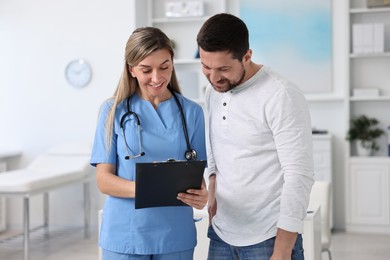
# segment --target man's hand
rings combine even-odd
[[[201,189],[189,189],[184,193],[179,193],[177,197],[180,200],[186,204],[197,209],[203,209],[207,203],[208,197],[208,192],[206,188],[205,180],[202,181]]]
[[[211,225],[211,221],[212,219],[216,214],[217,208],[217,204],[215,194],[215,187],[216,175],[214,174],[215,175],[211,175],[209,179],[209,198],[208,207],[209,221],[209,225]]]
[[[274,249],[273,254],[270,259],[271,260],[291,260],[292,250],[294,247],[298,234],[281,229],[278,229],[275,241]]]

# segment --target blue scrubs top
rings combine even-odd
[[[193,208],[188,206],[166,207],[147,208],[134,210],[134,198],[123,198],[108,196],[104,205],[99,245],[104,249],[120,253],[133,254],[161,254],[192,249],[196,246],[196,230],[193,218]],[[111,149],[107,152],[105,130],[105,124],[109,109],[113,105],[113,100],[109,100],[103,103],[100,113],[96,130],[91,159],[91,165],[95,166],[100,163],[116,164],[117,175],[127,180],[135,180],[135,163],[140,162],[162,161],[172,158],[178,160],[185,160],[184,154],[187,149],[180,111],[174,97],[160,103],[156,111],[149,101],[144,100],[134,93],[130,100],[130,110],[136,113],[140,119],[142,148],[146,155],[133,159],[125,160],[127,152],[120,124],[120,119],[127,111],[126,100],[118,104],[115,115]],[[191,148],[197,151],[197,160],[206,160],[205,141],[204,116],[202,108],[194,102],[178,94],[176,94],[182,106],[187,125]],[[129,146],[131,155],[139,154],[139,140],[136,121],[134,116],[128,116],[124,125],[126,139]]]

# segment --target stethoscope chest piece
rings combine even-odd
[[[197,155],[196,151],[192,149],[193,150],[188,150],[185,152],[185,156],[186,160],[196,160],[197,156]]]

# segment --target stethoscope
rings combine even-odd
[[[125,157],[126,160],[137,158],[145,155],[145,152],[142,151],[142,145],[140,131],[140,120],[138,114],[130,110],[130,101],[131,95],[127,99],[127,112],[121,117],[120,122],[120,127],[121,127],[124,140],[126,146],[127,154]],[[130,149],[126,139],[124,125],[126,117],[131,116],[131,115],[135,118],[137,125],[138,142],[139,148],[139,153],[135,155],[130,155]],[[195,150],[191,148],[188,133],[186,122],[183,109],[177,96],[174,91],[168,88],[172,94],[178,107],[180,112],[187,148],[185,152],[185,156],[186,160],[196,160],[197,154]]]

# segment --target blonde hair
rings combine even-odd
[[[114,101],[112,106],[110,109],[106,122],[106,144],[108,148],[107,151],[109,151],[111,147],[111,137],[113,133],[113,128],[116,109],[119,103],[134,94],[134,93],[139,86],[137,79],[131,76],[128,68],[136,66],[150,54],[156,51],[164,49],[168,50],[171,54],[172,62],[174,58],[174,51],[172,43],[165,33],[163,33],[160,29],[152,27],[143,27],[135,30],[128,39],[125,50],[125,61],[123,71],[116,89],[112,98]],[[174,67],[168,87],[175,92],[181,93]]]

